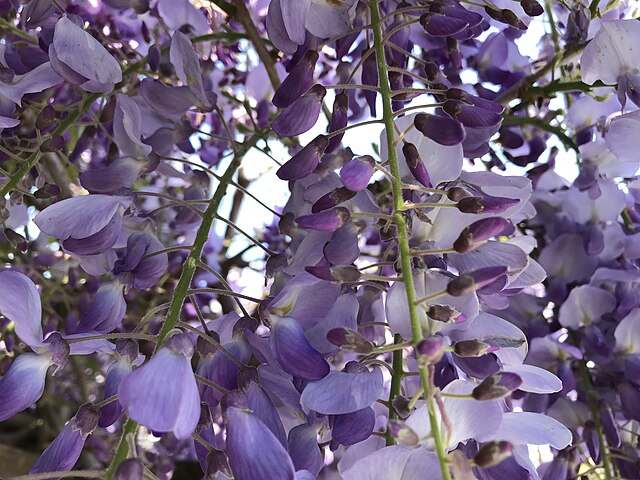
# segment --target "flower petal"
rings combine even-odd
[[[35,285],[27,276],[17,271],[5,270],[0,273],[0,307],[0,313],[13,322],[15,331],[18,337],[29,346],[33,347],[41,345],[43,341],[42,318],[41,300]]]
[[[506,440],[511,442],[516,445],[520,444],[535,445],[543,445],[548,444],[559,450],[563,449],[572,443],[572,434],[567,428],[556,420],[548,416],[542,414],[527,412],[508,412],[503,415],[503,419],[499,428],[493,436],[494,439]]]
[[[0,380],[0,421],[7,420],[17,413],[29,407],[41,397],[44,390],[46,373],[51,363],[47,356],[30,353],[24,353],[16,358],[7,372]]]

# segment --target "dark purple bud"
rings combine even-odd
[[[73,421],[74,425],[74,430],[78,430],[83,438],[85,438],[93,432],[98,425],[98,422],[100,415],[99,409],[92,403],[87,403],[80,406]]]
[[[336,208],[308,215],[304,215],[296,218],[296,222],[300,227],[312,230],[327,231],[335,231],[350,219],[350,212],[346,208],[340,207],[336,207]]]
[[[520,3],[524,11],[528,16],[533,17],[543,15],[544,11],[543,7],[535,0],[521,0]]]
[[[612,447],[619,448],[621,444],[621,440],[618,428],[610,406],[606,400],[600,399],[598,402],[598,411],[601,425],[607,440],[607,443]]]
[[[514,12],[508,9],[502,9],[501,12],[502,21],[516,29],[525,30],[527,29],[526,25],[522,22]]]
[[[39,148],[41,152],[46,153],[56,152],[60,150],[64,147],[65,143],[64,137],[58,135],[46,140],[41,144]]]
[[[375,51],[370,51],[370,53],[364,61],[362,67],[362,72],[361,76],[363,84],[375,87],[378,87],[378,74]],[[376,117],[376,104],[377,92],[368,90],[365,90],[363,94],[370,109],[371,116]]]
[[[333,416],[332,440],[336,443],[347,446],[356,444],[369,438],[375,426],[375,415],[374,410],[370,407],[365,408],[354,412]]]
[[[488,353],[492,351],[493,347],[487,343],[477,340],[465,340],[457,342],[453,345],[453,350],[455,354],[461,357],[479,357]]]
[[[428,307],[426,312],[429,318],[438,321],[445,323],[451,322],[456,323],[461,323],[467,319],[466,315],[456,310],[449,305],[433,304]]]
[[[402,148],[402,151],[407,165],[411,173],[416,180],[425,187],[430,188],[431,186],[430,177],[428,172],[416,147],[413,143],[405,142]]]
[[[414,430],[405,423],[406,422],[395,420],[390,420],[388,424],[388,431],[393,437],[398,445],[413,446],[418,445],[420,439]]]
[[[41,130],[48,127],[55,120],[56,116],[56,112],[54,108],[50,105],[46,105],[40,113],[36,119],[35,125],[37,129]]]
[[[315,266],[311,266],[305,267],[305,270],[316,277],[327,281],[345,283],[353,283],[358,281],[361,277],[360,271],[354,265],[337,265],[333,266],[325,265],[317,265]]]
[[[312,205],[312,213],[318,213],[333,208],[342,203],[353,198],[357,193],[345,187],[339,187],[321,197]]]
[[[460,276],[450,281],[447,286],[447,293],[453,296],[462,296],[477,290],[485,288],[495,283],[500,285],[503,279],[506,279],[507,266],[494,266],[481,268]]]
[[[15,248],[23,252],[26,252],[28,248],[28,243],[26,239],[21,235],[9,228],[5,228],[3,233],[11,245]]]
[[[152,45],[149,49],[148,54],[148,64],[151,70],[151,71],[155,72],[159,69],[161,54],[160,49],[156,45]]]
[[[353,192],[357,192],[365,190],[374,172],[375,161],[372,156],[366,155],[364,156],[355,158],[344,165],[340,171],[340,177],[346,188]]]
[[[501,217],[491,217],[476,221],[464,229],[456,240],[453,245],[454,250],[459,253],[466,253],[481,245],[488,240],[504,231],[510,225],[509,221]]]
[[[280,167],[276,173],[279,178],[286,181],[297,180],[306,177],[316,169],[325,150],[329,146],[329,141],[327,137],[323,135],[319,135],[295,155],[281,167]]]
[[[311,88],[313,84],[313,76],[316,62],[318,61],[319,53],[313,50],[308,50],[300,61],[292,70],[275,92],[272,102],[277,108],[285,108],[289,106]]]
[[[306,132],[314,126],[318,119],[322,106],[322,102],[326,94],[326,89],[321,85],[316,84],[307,93],[295,101],[281,112],[272,123],[272,129],[278,136],[289,137],[296,136]]]
[[[453,201],[457,202],[464,198],[473,196],[467,190],[461,187],[452,187],[447,190],[447,198]]]
[[[474,461],[477,466],[483,468],[489,468],[497,465],[507,458],[511,456],[514,448],[510,442],[504,441],[492,441],[482,446],[478,452],[474,457]]]
[[[418,356],[418,362],[422,365],[432,365],[440,361],[445,352],[447,345],[443,337],[437,336],[431,336],[422,340],[416,347],[416,352]]]
[[[410,408],[410,399],[403,395],[396,395],[392,401],[392,406],[398,417],[402,419],[406,419],[410,414],[412,410]]]
[[[522,383],[522,378],[517,374],[510,372],[501,372],[490,376],[483,380],[472,392],[472,397],[477,400],[492,400],[504,397],[510,394],[518,388]]]
[[[503,212],[512,206],[517,204],[521,201],[519,199],[515,199],[503,197],[497,197],[486,196],[482,197],[465,197],[458,201],[458,208],[461,212],[473,214],[488,213],[498,214]]]
[[[34,192],[34,197],[40,199],[48,199],[52,197],[56,196],[60,194],[61,190],[59,186],[54,184],[45,183],[43,186]]]
[[[283,253],[271,255],[266,263],[265,275],[266,273],[267,278],[272,278],[280,271],[288,265],[288,261],[287,256]]]
[[[129,458],[120,463],[120,464],[116,470],[114,477],[114,480],[143,480],[143,475],[144,469],[142,463],[138,459],[134,458]]]
[[[442,110],[446,113],[452,117],[456,118],[456,117],[462,110],[463,104],[457,100],[447,99],[442,106]]]
[[[502,23],[506,23],[506,22],[503,17],[502,12],[501,10],[491,6],[486,5],[484,8],[485,13],[495,20]]]
[[[303,379],[314,381],[320,380],[329,374],[330,368],[321,354],[313,348],[306,338],[299,322],[292,318],[284,317],[272,317],[272,322],[271,334],[269,339],[272,351],[283,370],[290,374]]]
[[[434,82],[440,77],[441,73],[440,69],[438,65],[432,62],[429,62],[424,65],[424,69],[425,75],[426,77],[429,81]]]
[[[375,346],[368,340],[355,330],[342,327],[332,329],[327,333],[326,337],[328,341],[346,351],[363,354],[370,354]]]
[[[333,106],[331,119],[329,125],[329,133],[333,133],[346,127],[348,122],[349,98],[345,93],[341,92],[341,93],[336,94]],[[344,135],[344,131],[343,133],[330,137],[328,149],[326,149],[327,153],[333,152],[340,144]]]
[[[448,117],[419,113],[414,120],[414,127],[425,136],[442,145],[449,146],[455,145],[463,142],[466,137],[466,133],[461,123],[457,120]]]
[[[600,445],[597,430],[593,421],[588,419],[585,423],[583,430],[582,437],[586,444],[588,450],[591,457],[595,463],[599,463],[600,459]]]

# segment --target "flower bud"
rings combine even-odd
[[[4,228],[4,234],[7,239],[12,246],[17,249],[23,252],[26,252],[28,248],[28,243],[26,239],[21,235],[9,228]]]
[[[317,167],[322,156],[329,144],[328,138],[323,135],[319,135],[277,170],[276,175],[282,180],[297,180],[305,177],[311,174]]]
[[[296,218],[296,222],[299,226],[310,230],[327,231],[335,231],[343,225],[349,220],[350,216],[349,210],[342,207],[338,207],[330,210],[326,210],[321,212],[308,215],[304,215]]]
[[[121,463],[116,470],[114,477],[114,480],[143,480],[143,465],[138,459],[134,458],[128,458]]]
[[[73,421],[73,430],[79,431],[82,437],[85,438],[95,430],[98,425],[98,421],[100,417],[100,411],[93,403],[87,403],[80,406]]]
[[[453,245],[454,250],[459,253],[465,253],[470,251],[506,229],[510,222],[500,217],[492,217],[479,220],[470,225],[464,229],[456,240]]]
[[[517,389],[522,383],[522,378],[517,374],[510,372],[499,372],[484,379],[472,392],[472,397],[477,400],[493,400],[507,396]]]
[[[474,461],[477,466],[483,468],[489,468],[497,465],[507,458],[511,456],[514,448],[510,442],[504,441],[491,441],[482,446],[474,457]]]
[[[416,347],[416,352],[418,356],[418,363],[424,366],[437,363],[443,357],[446,347],[446,343],[443,337],[437,336],[431,336],[420,341]]]
[[[360,271],[354,265],[338,265],[334,266],[324,265],[313,266],[305,267],[305,270],[318,278],[328,281],[344,283],[348,283],[357,282],[361,277]]]
[[[278,253],[280,254],[271,255],[268,259],[266,263],[266,278],[273,278],[275,275],[277,273],[283,269],[288,265],[288,260],[286,254],[282,253]]]
[[[395,440],[397,444],[401,445],[410,446],[414,446],[418,444],[420,440],[418,436],[415,431],[404,422],[396,420],[390,420],[388,424],[388,431]]]
[[[606,400],[600,399],[597,404],[600,421],[602,428],[607,440],[607,443],[612,447],[619,448],[621,444],[621,440],[617,425],[610,406]]]
[[[455,278],[448,283],[446,290],[449,295],[456,297],[468,294],[481,289],[491,286],[495,286],[498,290],[490,293],[484,292],[489,294],[496,293],[501,290],[506,282],[506,278],[507,266],[495,266],[493,267],[486,267],[478,269]]]
[[[333,106],[332,114],[328,129],[329,133],[332,133],[342,129],[347,126],[348,120],[349,100],[347,95],[343,92],[336,94]],[[340,134],[332,136],[329,141],[329,144],[326,150],[327,154],[333,152],[340,144],[344,135],[344,132]]]
[[[416,147],[413,143],[405,142],[402,148],[402,152],[405,158],[406,163],[411,173],[416,180],[425,187],[429,188],[432,186],[428,172]]]
[[[539,16],[543,14],[544,10],[542,6],[535,0],[521,0],[520,4],[526,14],[531,17]]]
[[[317,213],[333,208],[342,203],[351,199],[356,195],[356,191],[353,191],[345,187],[338,187],[320,198],[314,203],[311,209],[312,213]]]
[[[410,409],[410,399],[403,395],[398,394],[394,397],[392,401],[392,405],[393,409],[398,416],[398,417],[402,419],[406,419],[411,413],[412,409]]]
[[[462,199],[473,195],[467,191],[467,190],[461,187],[452,187],[447,190],[447,197],[449,200],[457,202]]]
[[[421,113],[414,118],[414,125],[417,130],[430,139],[441,145],[450,146],[463,142],[466,137],[466,133],[461,123],[457,120],[443,116],[438,116]]]
[[[428,306],[427,313],[428,317],[434,320],[446,323],[453,321],[455,323],[459,323],[464,321],[468,318],[464,315],[448,305],[433,304]]]
[[[374,345],[357,331],[342,327],[332,329],[327,333],[326,337],[328,341],[346,351],[363,354],[369,354],[373,350]]]
[[[69,345],[59,332],[53,332],[44,342],[48,346],[51,353],[51,361],[56,367],[54,374],[64,367],[67,361],[70,351]]]
[[[64,147],[65,143],[64,137],[57,135],[46,140],[41,144],[39,148],[41,152],[45,153],[49,153],[56,152],[60,150]]]
[[[503,22],[517,29],[523,30],[527,29],[526,25],[522,22],[514,12],[508,9],[503,9],[501,12]]]
[[[456,342],[453,346],[453,350],[456,355],[462,357],[479,357],[483,355],[492,351],[493,347],[487,343],[477,340],[463,340]]]
[[[520,202],[521,200],[502,197],[489,197],[491,196],[479,197],[478,196],[462,198],[458,203],[458,208],[461,212],[474,214],[483,213],[493,213],[495,214],[502,213],[510,207]]]
[[[350,198],[354,196],[356,191],[357,192],[364,190],[368,184],[374,171],[375,162],[372,156],[366,155],[354,159],[345,164],[340,171],[340,177],[346,188],[353,193]]]
[[[37,129],[41,130],[49,126],[55,120],[56,114],[56,110],[50,105],[45,106],[36,119],[35,125]]]

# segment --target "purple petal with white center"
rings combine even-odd
[[[341,0],[339,3],[334,0],[313,0],[308,14],[306,18],[306,29],[313,35],[319,38],[328,38],[347,33],[351,28],[355,16],[355,12],[358,2],[355,0]]]
[[[194,430],[200,416],[200,400],[197,386],[190,362],[191,354],[178,353],[164,347],[146,363],[134,371],[119,384],[118,393],[120,402],[133,420],[157,432],[173,432],[178,439],[188,438]]]
[[[124,317],[127,307],[123,293],[124,286],[116,281],[102,284],[99,288],[91,305],[87,311],[83,316],[75,332],[86,332],[93,331],[103,333],[108,333],[114,330],[120,323]]]
[[[33,348],[42,345],[43,341],[42,318],[42,312],[40,296],[34,283],[25,275],[17,271],[5,270],[0,273],[0,307],[0,313],[14,323],[14,331],[22,341]]]
[[[4,421],[12,417],[17,413],[24,410],[34,404],[42,395],[44,390],[46,374],[51,362],[49,356],[30,353],[24,353],[15,359],[6,373],[0,380],[0,421]]]
[[[441,476],[437,455],[423,447],[412,448],[399,445],[393,445],[374,452],[358,460],[348,469],[342,473],[343,480],[387,480],[391,479],[398,480],[411,480],[424,477],[427,471],[431,480],[440,480]]]
[[[323,100],[326,94],[326,89],[320,85],[315,85],[304,95],[296,100],[282,111],[275,119],[272,124],[273,131],[278,135],[284,137],[290,137],[299,135],[308,131],[316,124],[321,110]]]
[[[628,355],[640,353],[640,308],[634,308],[619,322],[615,330],[614,334],[616,342],[616,350]]]
[[[120,209],[124,210],[131,205],[131,199],[127,197],[94,194],[84,196],[74,197],[57,202],[43,210],[35,217],[34,222],[44,233],[63,240],[72,237],[78,239],[85,238],[95,234],[105,228]]]
[[[269,341],[272,350],[278,362],[284,371],[297,377],[313,381],[322,379],[329,374],[329,366],[320,353],[311,346],[305,336],[302,327],[295,319],[288,317],[272,317],[271,321],[272,325]]]
[[[480,401],[469,398],[455,398],[443,396],[444,407],[449,418],[454,420],[445,448],[453,449],[461,442],[471,439],[481,442],[494,438],[495,432],[500,425],[503,417],[503,413],[500,401],[494,400]],[[414,430],[421,439],[431,433],[427,405],[422,405],[412,413],[406,421],[407,425]],[[477,387],[476,383],[459,379],[453,381],[443,389],[443,393],[449,393],[459,395],[465,395],[470,394]],[[441,430],[444,431],[444,426],[438,409],[437,415]]]
[[[10,84],[0,83],[0,93],[18,105],[21,105],[21,100],[24,95],[31,93],[35,93],[43,91],[49,88],[60,84],[63,80],[53,69],[49,61],[40,65],[26,74],[15,76]]]
[[[305,21],[309,13],[309,10],[311,6],[311,0],[280,0],[280,5],[282,17],[288,37],[294,42],[300,45],[305,42],[306,34]]]
[[[288,438],[288,442],[289,452],[295,468],[298,470],[306,470],[312,473],[315,479],[323,465],[323,457],[317,441],[317,429],[311,425],[301,424],[291,429]]]
[[[238,480],[271,479],[294,480],[294,467],[289,455],[284,447],[263,422],[258,419],[250,410],[229,406],[226,412],[227,424],[226,452],[234,478]],[[247,452],[252,452],[248,456]]]
[[[332,372],[320,381],[309,383],[302,392],[301,399],[301,405],[306,410],[312,410],[323,414],[332,415],[351,413],[370,406],[383,394],[383,377],[380,369],[376,366],[372,371],[360,373]]]
[[[159,0],[157,4],[158,13],[164,22],[171,31],[177,30],[185,25],[189,25],[195,34],[202,35],[209,33],[209,24],[207,19],[201,10],[197,8],[188,0]]]
[[[598,321],[602,315],[613,311],[617,303],[615,296],[605,290],[588,285],[582,285],[571,290],[571,292],[568,297],[559,309],[558,320],[562,326],[574,329],[591,324]]]
[[[57,60],[79,75],[89,80],[80,84],[81,88],[93,92],[103,92],[110,91],[114,84],[122,80],[120,65],[102,45],[88,33],[74,23],[65,15],[56,23],[52,46],[55,50]]]
[[[502,422],[491,438],[509,441],[515,445],[544,445],[548,444],[559,450],[563,449],[572,443],[572,434],[566,427],[556,420],[548,416],[542,414],[527,412],[508,412],[503,415]]]
[[[528,392],[542,394],[559,392],[562,388],[562,382],[557,376],[546,370],[535,366],[522,364],[524,365],[507,365],[503,366],[502,371],[517,374],[523,381],[517,389]]]
[[[252,410],[255,416],[262,421],[283,445],[286,446],[287,442],[286,434],[280,417],[273,403],[261,387],[252,380],[246,392],[246,398],[248,407]]]
[[[171,63],[174,67],[178,77],[184,84],[189,86],[192,92],[201,103],[205,106],[211,105],[205,92],[202,77],[202,73],[197,55],[191,42],[182,32],[176,31],[172,37],[169,55]]]
[[[114,141],[120,150],[122,155],[137,158],[148,156],[151,152],[151,147],[141,142],[142,132],[142,114],[137,104],[126,95],[116,94],[116,106],[113,121],[113,131]]]
[[[346,446],[355,444],[365,440],[370,436],[374,429],[375,425],[375,413],[371,406],[351,413],[333,416],[332,438],[333,442]]]

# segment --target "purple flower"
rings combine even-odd
[[[280,136],[286,137],[297,136],[311,129],[316,123],[320,114],[323,100],[326,94],[326,89],[320,85],[314,85],[310,90],[287,107],[276,117],[272,124],[273,131]]]
[[[154,431],[161,432],[172,432],[179,439],[188,438],[195,429],[200,415],[200,397],[190,361],[193,354],[193,345],[187,334],[175,334],[166,341],[164,346],[147,362],[120,382],[118,389],[119,401],[132,419]]]
[[[53,69],[68,82],[78,85],[84,90],[91,92],[108,92],[112,90],[115,84],[123,80],[119,63],[110,54],[99,42],[66,15],[63,15],[56,24],[53,40],[49,47],[49,55]]]

